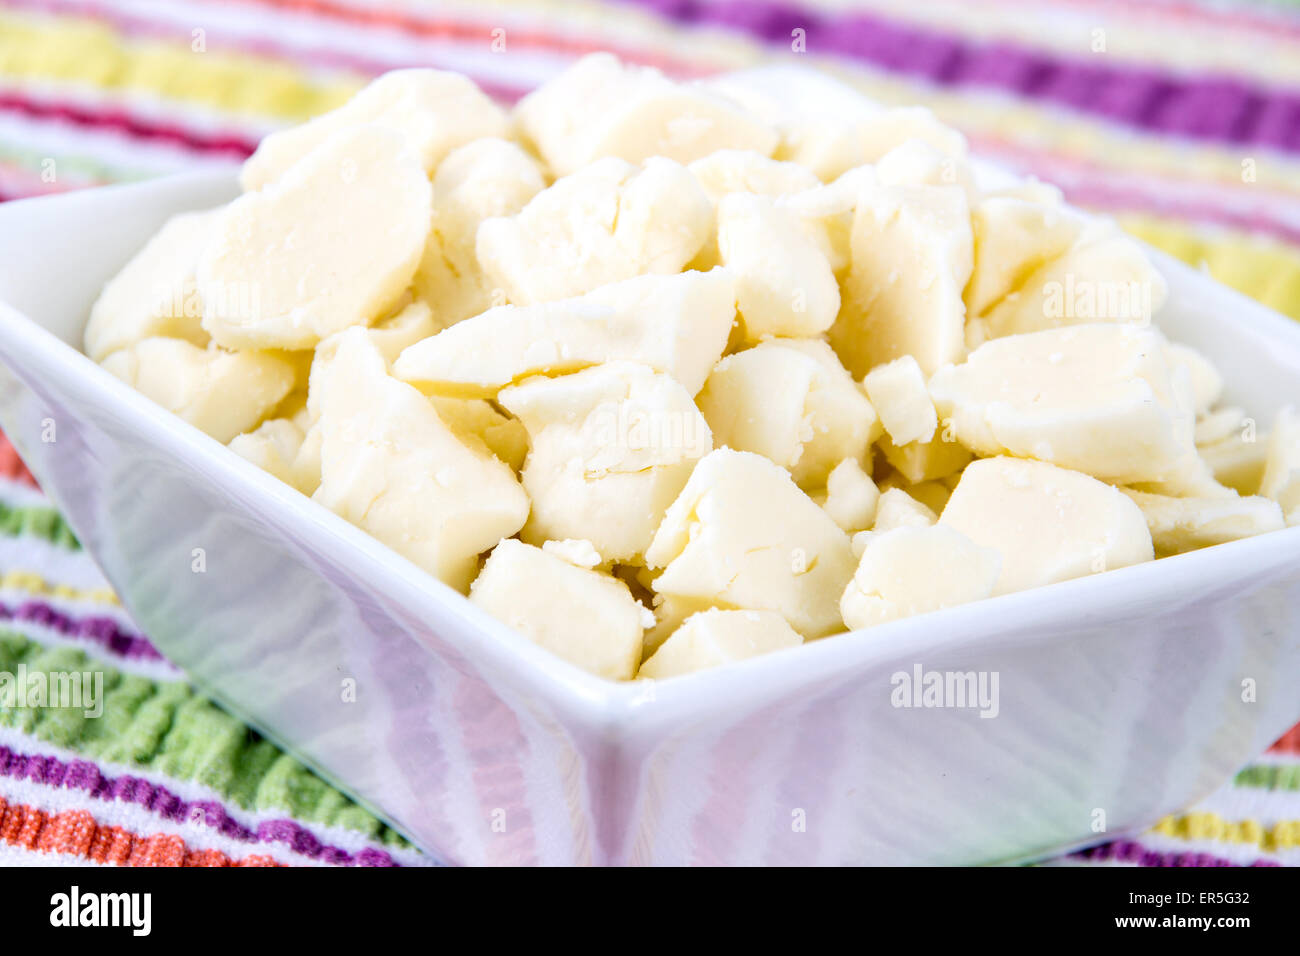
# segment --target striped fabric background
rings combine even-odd
[[[143,178],[243,158],[266,131],[335,106],[373,74],[398,66],[431,65],[463,71],[509,102],[583,53],[604,48],[679,76],[695,76],[782,59],[826,68],[882,102],[925,102],[968,135],[977,151],[1062,186],[1072,201],[1116,216],[1127,228],[1278,310],[1300,319],[1300,0],[621,0],[617,2],[350,0],[0,0],[0,200]],[[102,718],[46,708],[0,710],[0,864],[254,865],[425,865],[432,862],[290,758],[195,692],[127,618],[95,567],[6,444],[0,441],[0,664],[2,672],[102,671],[107,697]],[[1201,805],[1162,821],[1148,833],[1053,862],[1068,865],[1300,865],[1300,732],[1298,727]]]

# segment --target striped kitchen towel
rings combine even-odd
[[[374,74],[400,66],[431,65],[466,72],[494,95],[509,102],[585,52],[604,49],[685,77],[781,61],[816,65],[886,103],[927,103],[990,158],[1061,185],[1073,202],[1115,215],[1128,229],[1280,311],[1300,319],[1300,2],[1285,0],[623,0],[619,2],[351,0],[0,0],[0,199],[38,195],[239,160],[265,132],[335,106]],[[103,675],[103,715],[38,708],[0,709],[0,864],[253,865],[423,865],[432,862],[383,824],[193,689],[126,616],[94,565],[4,441],[0,441],[0,673],[86,672]],[[1139,836],[1052,861],[1064,865],[1177,865],[1300,864],[1300,731],[1298,727],[1206,801]]]

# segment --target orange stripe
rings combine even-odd
[[[0,842],[37,852],[62,854],[80,857],[96,863],[110,863],[126,866],[177,867],[181,866],[258,867],[284,865],[263,854],[254,854],[234,860],[217,849],[190,849],[180,835],[163,833],[142,836],[120,826],[100,824],[87,809],[74,809],[51,814],[24,804],[10,803],[0,796]]]

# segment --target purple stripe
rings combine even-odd
[[[54,630],[68,637],[87,640],[123,657],[136,659],[165,660],[158,650],[144,637],[123,629],[113,618],[98,616],[78,618],[62,612],[41,601],[28,601],[13,607],[0,601],[0,621],[16,621],[34,623]]]
[[[1150,867],[1236,867],[1242,865],[1211,854],[1195,852],[1161,852],[1150,849],[1137,842],[1129,840],[1121,840],[1077,852],[1074,856],[1094,862],[1124,862]],[[1281,866],[1275,861],[1260,859],[1248,864],[1252,866]]]
[[[0,746],[0,777],[27,780],[50,787],[81,791],[96,799],[133,803],[171,822],[206,825],[226,837],[248,843],[271,843],[284,844],[298,854],[330,864],[393,867],[401,865],[385,850],[372,847],[353,853],[323,842],[305,827],[292,819],[267,820],[259,823],[255,830],[241,823],[216,801],[186,801],[168,789],[144,779],[132,776],[109,778],[93,762],[81,760],[66,762],[52,756],[20,754],[5,746]]]
[[[1266,88],[1223,76],[1190,77],[1132,66],[1072,59],[999,41],[979,43],[927,28],[906,25],[867,13],[838,14],[804,10],[796,5],[768,0],[624,0],[683,23],[725,27],[751,34],[762,41],[789,47],[793,29],[804,29],[807,49],[815,54],[838,55],[945,86],[982,86],[1005,90],[1024,98],[1050,102],[1155,132],[1237,144],[1252,144],[1300,152],[1300,93]]]

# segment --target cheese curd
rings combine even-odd
[[[718,666],[801,644],[802,639],[779,614],[768,611],[738,610],[708,610],[691,616],[640,666],[639,678],[662,679]]]
[[[286,172],[272,187],[243,195],[221,211],[197,267],[197,289],[203,304],[203,328],[220,344],[229,348],[311,348],[329,335],[354,325],[367,325],[382,316],[400,299],[415,273],[430,228],[432,189],[418,158],[403,134],[380,126],[362,126],[335,134]]]
[[[1194,455],[1194,417],[1189,383],[1174,374],[1165,359],[1165,339],[1153,330],[1129,325],[1099,324],[1054,329],[993,340],[973,352],[963,364],[942,369],[932,379],[929,386],[940,415],[949,421],[961,444],[984,456],[1007,454],[1038,459],[1119,483],[1161,480]]]
[[[1293,525],[1300,522],[1300,415],[1295,406],[1287,406],[1280,411],[1275,422],[1260,483],[1260,493],[1278,502],[1286,516],[1287,523]]]
[[[880,431],[877,416],[864,392],[851,379],[828,346],[820,340],[776,339],[725,357],[714,369],[696,400],[714,435],[716,445],[756,452],[790,470],[799,486],[810,489],[823,487],[832,468],[847,458],[862,460]]]
[[[231,352],[212,345],[204,349],[184,340],[151,336],[110,354],[101,363],[104,368],[148,398],[223,444],[253,427],[290,392],[296,378],[292,363],[275,353],[253,351]]]
[[[884,489],[878,499],[874,522],[870,529],[873,533],[881,533],[903,527],[926,527],[936,524],[939,519],[936,512],[901,488],[893,487]]]
[[[693,395],[699,391],[724,349],[735,318],[735,285],[730,275],[721,269],[705,273],[689,272],[671,276],[643,276],[603,287],[582,297],[529,307],[501,306],[464,321],[406,349],[394,363],[394,373],[400,378],[439,393],[489,398],[508,385],[536,374],[561,374],[615,360],[640,362],[677,379]]]
[[[520,101],[514,113],[519,128],[557,175],[565,176],[603,157],[617,157],[633,163],[660,156],[687,163],[723,149],[751,150],[769,157],[777,145],[778,134],[759,118],[727,98],[700,85],[675,83],[653,68],[622,63],[609,53],[592,53]]]
[[[1277,502],[1261,496],[1199,498],[1195,497],[1179,498],[1125,489],[1125,493],[1138,505],[1146,519],[1157,556],[1172,555],[1283,528],[1285,524],[1282,511]]]
[[[195,284],[195,272],[199,258],[211,234],[218,214],[213,210],[180,214],[172,217],[104,288],[92,307],[84,335],[84,350],[94,361],[101,361],[112,352],[153,336],[184,339],[198,346],[205,346],[210,338],[201,325],[202,307]]]
[[[606,285],[648,273],[676,274],[698,253],[712,231],[712,204],[698,183],[684,167],[671,159],[652,157],[639,167],[617,158],[601,159],[561,179],[538,194],[515,216],[488,218],[478,228],[476,244],[477,260],[492,287],[501,289],[510,304],[527,305],[574,297]]]
[[[538,163],[516,144],[499,138],[477,140],[455,150],[440,164],[433,180],[433,226],[412,283],[415,294],[436,310],[438,327],[445,327],[504,303],[504,290],[496,290],[478,263],[476,248],[478,227],[489,218],[515,215],[546,186],[545,176]]]
[[[969,464],[940,517],[941,524],[960,532],[977,545],[995,550],[1001,555],[1001,567],[993,593],[1003,594],[1153,560],[1153,541],[1141,509],[1118,489],[1079,472],[1037,461],[1009,458],[989,458]]]
[[[507,114],[464,77],[422,68],[385,74],[332,113],[267,137],[241,171],[245,194],[222,208],[174,215],[101,291],[82,336],[87,354],[137,390],[423,568],[541,647],[604,679],[667,679],[865,627],[1300,524],[1300,413],[1288,406],[1258,435],[1254,409],[1234,407],[1209,342],[1170,343],[1155,327],[1166,283],[1142,246],[1109,222],[1067,206],[1059,190],[1031,179],[987,189],[991,171],[967,161],[965,140],[923,108],[884,108],[810,71],[758,71],[685,84],[596,53],[557,75]]]
[[[777,611],[805,638],[821,637],[843,629],[836,603],[855,565],[848,537],[791,479],[789,473],[760,455],[723,448],[711,452],[696,465],[687,484],[665,516],[645,556],[649,567],[664,570],[654,581],[654,589],[661,594],[701,601],[723,608]]]
[[[863,386],[891,441],[898,445],[931,441],[938,427],[938,417],[928,391],[925,377],[915,359],[909,354],[871,369],[863,381]]]
[[[415,389],[389,376],[382,355],[363,329],[351,329],[339,336],[334,357],[320,383],[321,481],[314,498],[456,589],[467,589],[477,567],[478,555],[522,528],[529,511],[529,500],[510,468],[484,450],[466,444],[440,419],[432,403]]]
[[[910,354],[928,377],[945,364],[959,361],[965,353],[965,307],[961,294],[971,274],[973,243],[968,204],[964,191],[956,186],[879,186],[864,191],[858,199],[851,237],[851,265],[844,284],[844,305],[830,333],[830,342],[853,376],[861,377],[876,366]]]
[[[501,391],[497,402],[518,418],[528,431],[530,447],[521,478],[533,508],[521,534],[530,544],[569,538],[587,539],[605,560],[639,564],[667,510],[687,482],[696,461],[713,449],[711,431],[685,388],[675,380],[644,365],[614,361],[574,374],[554,378],[538,377]]]
[[[604,573],[579,567],[545,550],[507,538],[496,545],[470,589],[470,601],[538,645],[590,673],[616,681],[634,678],[641,659],[643,606],[634,599],[625,583]]]
[[[1151,263],[1140,245],[1108,221],[1088,222],[1072,246],[1060,256],[1044,262],[1025,278],[1024,282],[988,310],[984,317],[989,336],[997,337],[1083,323],[1121,322],[1147,326],[1167,297],[1167,283]]]
[[[869,627],[913,615],[986,598],[992,594],[1001,566],[1001,556],[996,549],[981,547],[948,526],[942,524],[919,527],[903,526],[872,535],[865,545],[857,569],[840,599],[840,609],[845,625],[851,630]]]
[[[825,493],[818,502],[826,513],[844,532],[853,533],[871,528],[875,520],[881,492],[856,459],[848,458],[839,463],[827,476]]]
[[[717,239],[720,263],[734,276],[745,341],[752,343],[774,336],[815,336],[830,328],[840,308],[840,291],[830,264],[821,246],[810,237],[794,214],[776,205],[771,199],[749,193],[734,193],[724,196],[717,206]]]
[[[382,74],[340,107],[303,124],[267,135],[241,169],[240,180],[244,190],[254,191],[280,179],[295,163],[318,149],[331,135],[369,125],[379,125],[399,132],[408,139],[425,173],[432,173],[442,159],[457,146],[484,137],[505,136],[510,124],[507,115],[468,78],[457,73],[430,69],[402,69]]]

